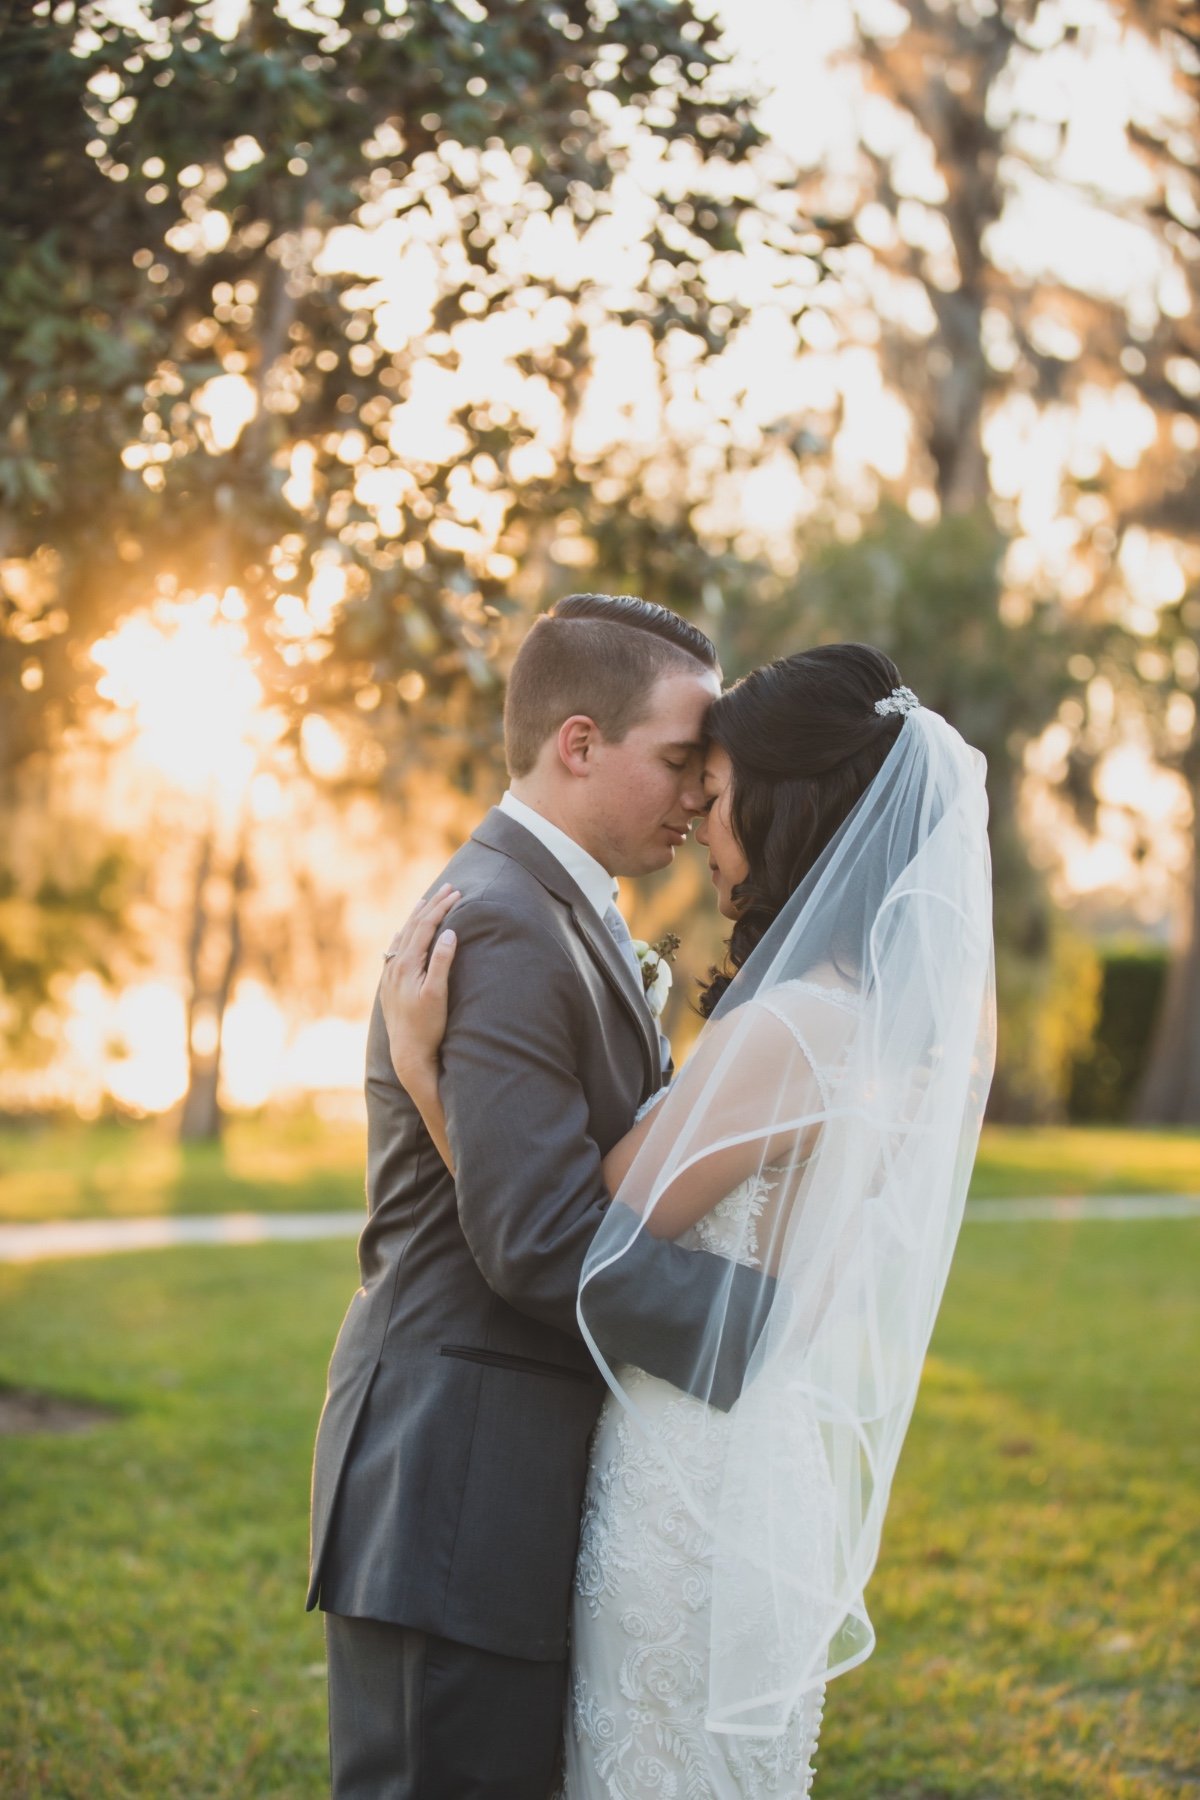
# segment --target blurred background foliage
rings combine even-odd
[[[810,642],[874,641],[989,760],[1002,1030],[994,1118],[1200,1121],[1200,753],[1195,698],[1200,679],[1200,142],[1197,35],[1187,8],[1167,3],[845,4],[827,65],[840,105],[835,155],[778,126],[796,70],[747,55],[744,19],[677,0],[148,1],[127,6],[39,0],[5,10],[0,53],[0,192],[0,1032],[14,1067],[53,1064],[83,975],[120,990],[152,970],[179,990],[186,1044],[185,1134],[218,1132],[228,1011],[252,985],[312,1018],[365,1011],[375,929],[356,908],[369,852],[394,917],[504,779],[498,729],[505,668],[533,614],[575,587],[638,592],[693,617],[717,639],[727,677]],[[635,901],[642,930],[679,930],[699,975],[721,944],[701,870],[687,858]],[[156,697],[194,753],[187,779],[128,765]],[[1088,157],[1080,96],[1114,61],[1133,74],[1104,121],[1107,160]],[[1118,842],[1130,882],[1116,897],[1071,879],[1066,848]],[[1133,746],[1164,804],[1147,810],[1105,785],[1114,753]],[[175,643],[194,690],[185,704],[149,651],[155,631]],[[1134,901],[1140,867],[1160,869],[1157,906]],[[130,644],[146,650],[140,685],[126,676]],[[673,1026],[692,1029],[680,981]]]

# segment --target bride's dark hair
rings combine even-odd
[[[903,715],[877,713],[874,704],[902,684],[898,669],[888,656],[866,644],[845,643],[815,647],[756,669],[723,694],[710,709],[706,727],[709,740],[725,748],[732,765],[731,826],[749,865],[747,877],[732,890],[740,910],[728,944],[726,969],[713,969],[699,999],[700,1012],[706,1017],[884,763],[903,725]]]

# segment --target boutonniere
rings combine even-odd
[[[672,971],[670,965],[680,945],[680,938],[675,933],[667,933],[653,945],[644,940],[633,939],[632,944],[640,966],[645,997],[649,1009],[655,1020],[661,1016],[672,985]]]

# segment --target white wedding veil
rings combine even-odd
[[[919,707],[909,713],[881,769],[725,992],[666,1096],[589,1252],[581,1278],[578,1317],[602,1374],[654,1451],[673,1492],[711,1542],[711,1629],[706,1724],[711,1731],[771,1735],[783,1730],[799,1698],[869,1656],[875,1640],[863,1593],[877,1557],[888,1497],[961,1220],[994,1063],[995,1007],[985,762],[940,715]],[[646,1378],[603,1355],[589,1326],[589,1287],[599,1272],[654,1266],[628,1253],[644,1231],[719,1253],[730,1265],[720,1299],[694,1330],[692,1394],[718,1395],[730,1359],[753,1345],[738,1399],[683,1402],[709,1440],[702,1478],[665,1421],[676,1413],[648,1403]]]

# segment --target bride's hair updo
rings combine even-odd
[[[729,941],[726,970],[713,970],[699,1001],[705,1018],[880,769],[905,722],[902,714],[878,714],[874,705],[902,684],[898,669],[888,656],[866,644],[845,643],[815,647],[756,669],[723,694],[712,706],[705,725],[709,739],[726,750],[732,765],[731,825],[750,867],[746,879],[735,887],[732,896],[740,911]]]

